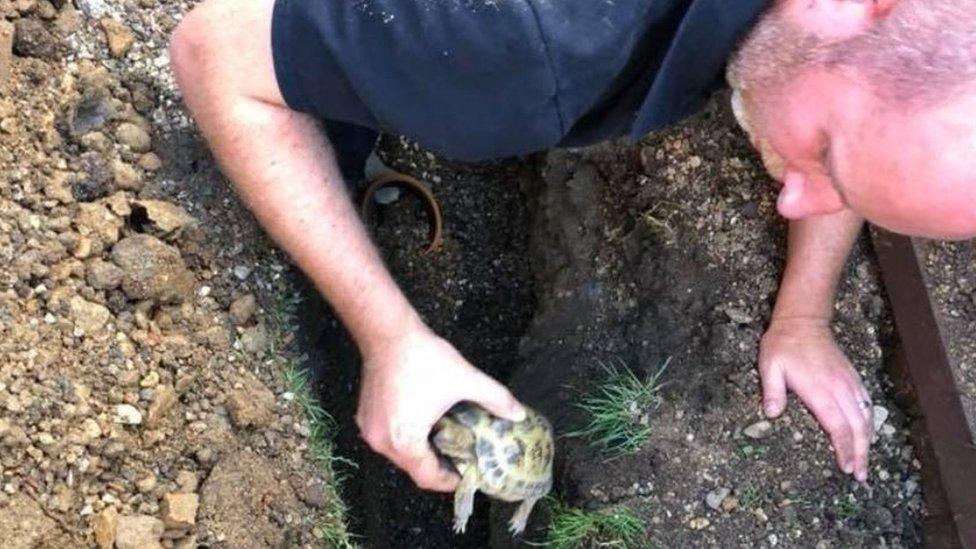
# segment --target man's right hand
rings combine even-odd
[[[466,401],[477,403],[495,415],[515,421],[524,420],[525,410],[505,387],[467,362],[453,346],[423,326],[365,352],[357,422],[363,437],[373,450],[385,456],[408,474],[421,489],[449,492],[455,488],[459,480],[456,474],[443,468],[427,440],[435,422],[457,402]]]

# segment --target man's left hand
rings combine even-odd
[[[760,343],[759,366],[762,383],[764,412],[770,419],[782,415],[787,403],[786,390],[792,390],[815,416],[830,438],[835,451],[838,465],[846,474],[853,474],[858,481],[866,482],[868,469],[868,453],[873,434],[873,410],[870,397],[855,369],[836,343],[825,320],[805,319],[774,319]]]

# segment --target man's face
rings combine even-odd
[[[772,176],[783,184],[777,206],[783,216],[794,219],[851,209],[877,225],[905,234],[951,239],[976,237],[976,93],[962,94],[945,103],[923,107],[893,107],[876,96],[857,74],[837,74],[821,67],[797,64],[796,70],[784,71],[782,82],[759,89],[736,91],[734,101],[737,118],[749,133]],[[783,0],[780,10],[760,24],[777,26],[770,39],[782,46],[787,39],[815,36],[828,42],[861,31],[871,20],[842,10],[863,8],[871,2],[804,1]],[[795,58],[761,47],[743,53],[740,64],[759,63],[769,67],[779,63],[797,63]]]

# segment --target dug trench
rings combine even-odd
[[[784,259],[785,228],[775,215],[775,191],[735,126],[720,96],[701,116],[637,143],[621,143],[476,166],[449,163],[404,141],[388,139],[382,149],[390,165],[427,181],[444,206],[446,246],[436,255],[422,252],[428,223],[422,202],[407,194],[379,210],[372,229],[389,267],[428,323],[474,364],[506,383],[521,400],[541,410],[558,430],[554,498],[584,510],[626,507],[646,526],[638,546],[796,546],[800,547],[921,546],[922,512],[918,463],[907,437],[906,419],[892,400],[894,390],[882,366],[895,334],[868,241],[862,239],[850,260],[838,292],[833,332],[838,342],[863,377],[878,408],[878,435],[872,450],[871,482],[860,486],[836,471],[830,447],[814,420],[795,399],[784,416],[773,422],[762,421],[756,361],[760,337],[768,321]],[[322,400],[337,421],[337,452],[357,465],[346,469],[345,496],[352,509],[352,528],[368,547],[517,547],[504,530],[513,507],[479,498],[469,533],[457,537],[450,529],[450,496],[416,491],[409,479],[363,445],[355,425],[359,358],[346,333],[312,290],[307,287],[301,334],[315,370]],[[577,404],[598,389],[608,364],[623,364],[642,378],[663,371],[660,405],[638,413],[651,428],[649,439],[636,453],[610,459],[584,439],[565,435],[589,421]],[[526,541],[544,542],[551,505],[543,503],[534,515]]]

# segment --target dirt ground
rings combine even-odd
[[[60,547],[226,547],[317,546],[331,495],[327,473],[310,460],[309,431],[283,373],[296,353],[287,350],[289,328],[271,315],[291,290],[286,264],[233,198],[179,106],[164,54],[165,37],[187,6],[174,3],[77,1],[0,1],[0,437],[0,544],[5,548]]]
[[[428,321],[476,364],[507,381],[520,398],[547,413],[562,434],[580,426],[585,418],[573,407],[601,375],[600,361],[620,360],[641,374],[652,374],[669,358],[663,405],[653,413],[651,441],[636,455],[608,461],[576,439],[561,438],[557,458],[557,495],[565,501],[588,509],[622,505],[634,509],[648,524],[648,546],[920,547],[922,504],[917,461],[908,442],[905,419],[892,400],[892,386],[881,368],[894,333],[868,242],[863,238],[847,267],[836,306],[835,336],[864,377],[883,420],[873,451],[869,484],[858,485],[836,471],[830,447],[813,419],[798,402],[757,441],[742,434],[745,428],[762,421],[755,363],[759,338],[770,314],[784,257],[784,224],[774,215],[774,191],[720,99],[698,118],[636,144],[622,143],[479,167],[454,165],[397,140],[386,143],[387,158],[403,170],[425,178],[445,205],[447,247],[432,257],[419,252],[428,226],[421,203],[408,197],[381,209],[375,232],[390,266]],[[503,526],[511,507],[493,509],[486,527],[482,500],[475,530],[461,538],[449,533],[449,499],[415,492],[404,476],[363,450],[352,430],[355,352],[334,342],[341,330],[329,323],[316,333],[327,383],[323,394],[346,429],[340,449],[362,465],[347,485],[358,529],[372,546],[476,547],[490,542],[495,547],[512,546]],[[718,511],[705,504],[708,494],[729,491]]]

